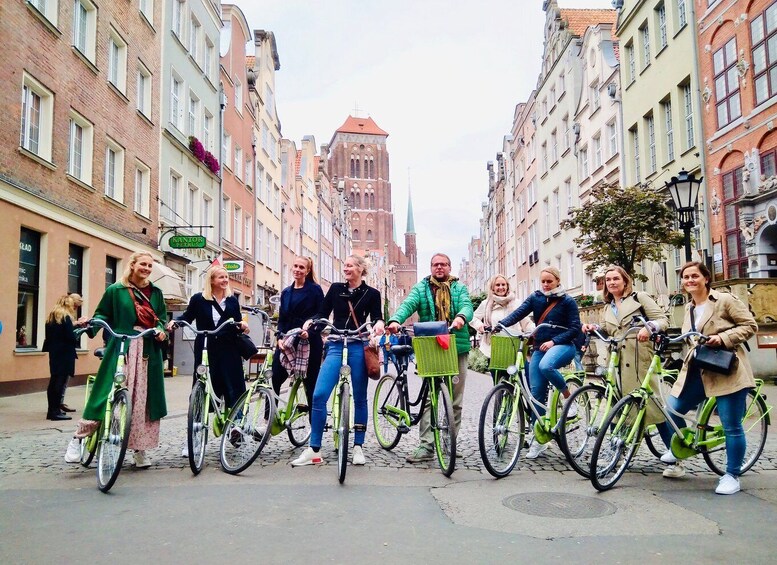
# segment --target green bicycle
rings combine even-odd
[[[670,411],[660,394],[656,396],[651,385],[652,377],[664,378],[666,374],[662,367],[661,358],[668,344],[681,341],[694,336],[707,339],[699,332],[689,332],[672,339],[660,332],[653,332],[650,337],[654,344],[654,354],[650,366],[640,387],[624,397],[616,404],[603,421],[592,452],[589,472],[592,484],[598,491],[605,491],[613,487],[624,474],[636,454],[645,430],[645,418],[648,402],[655,402],[661,409],[675,432],[672,441],[672,453],[679,459],[685,459],[700,453],[711,470],[720,475],[725,474],[725,435],[716,408],[716,399],[712,396],[699,405],[693,427],[678,428],[670,415]],[[764,382],[758,378],[756,388],[749,391],[743,421],[747,447],[741,470],[742,475],[753,466],[762,453],[767,437],[771,406],[766,405],[765,396],[760,392]]]
[[[596,438],[606,417],[616,402],[621,399],[622,389],[616,377],[620,361],[620,344],[632,333],[637,332],[642,328],[634,325],[619,339],[604,336],[597,329],[589,332],[607,345],[608,361],[604,376],[597,372],[594,382],[590,381],[572,392],[561,413],[559,426],[566,432],[559,435],[559,445],[571,467],[583,477],[589,478],[591,452]],[[657,457],[661,458],[662,452],[659,448],[660,442],[655,425],[651,425],[645,434],[644,439],[651,452]],[[673,384],[677,371],[666,371],[664,382],[667,386]],[[570,417],[573,408],[576,413]]]
[[[132,402],[126,384],[125,364],[127,343],[132,340],[139,339],[158,333],[157,328],[150,328],[135,335],[118,334],[103,320],[94,317],[87,323],[86,327],[75,330],[77,336],[89,330],[104,329],[118,342],[117,364],[114,373],[112,390],[108,397],[103,418],[98,429],[81,441],[81,464],[87,468],[95,455],[97,456],[97,480],[99,490],[106,493],[110,490],[119,476],[126,452],[131,428]],[[87,402],[93,389],[94,381],[93,376],[87,386]]]
[[[491,389],[484,399],[480,414],[478,429],[478,442],[481,458],[488,472],[497,479],[509,475],[517,463],[527,430],[527,421],[533,412],[536,419],[533,427],[534,441],[544,444],[555,438],[559,444],[566,431],[563,427],[560,418],[564,400],[559,390],[553,386],[548,408],[545,414],[540,414],[538,408],[543,405],[531,394],[526,367],[526,359],[529,347],[528,340],[540,327],[550,327],[558,329],[567,329],[557,325],[542,323],[537,326],[533,332],[526,334],[515,333],[501,326],[487,329],[501,331],[508,335],[493,335],[491,339],[492,356],[489,368],[506,372],[498,384]],[[576,371],[563,374],[568,387],[573,390],[582,385],[585,377],[584,371]]]

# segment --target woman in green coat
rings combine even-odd
[[[127,348],[127,362],[125,368],[128,388],[132,402],[131,428],[128,447],[134,450],[134,464],[139,468],[151,466],[145,451],[158,447],[160,421],[167,413],[164,389],[162,343],[168,338],[163,323],[166,317],[166,309],[162,292],[148,280],[153,266],[153,258],[148,252],[136,252],[131,255],[122,279],[107,288],[94,314],[94,318],[104,320],[116,333],[133,335],[151,327],[156,327],[159,331],[155,336],[129,342]],[[69,444],[65,457],[66,462],[73,463],[80,461],[80,440],[93,432],[98,426],[103,417],[108,396],[111,390],[118,357],[119,342],[109,336],[105,353],[95,380],[94,386],[75,435]],[[153,309],[152,320],[141,322],[137,314],[136,303],[140,309]]]

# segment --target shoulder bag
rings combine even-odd
[[[715,348],[702,344],[695,346],[693,354],[692,363],[700,369],[723,375],[729,375],[732,371],[735,359],[735,352],[722,348]],[[690,312],[691,316],[691,327],[692,331],[696,331],[694,312],[695,307],[691,306]]]
[[[132,299],[136,313],[138,324],[143,328],[148,329],[156,327],[159,322],[159,319],[154,310],[148,298],[140,290],[133,286],[134,287],[126,287]],[[142,298],[139,302],[137,298],[138,294]]]
[[[258,353],[258,349],[250,337],[245,333],[242,332],[237,334],[235,342],[238,352],[243,360],[249,360]],[[220,306],[216,300],[212,300],[212,304],[222,318],[224,315],[224,311]]]
[[[364,358],[367,375],[370,379],[375,380],[380,379],[380,362],[378,348],[372,345],[369,342],[364,345]],[[353,306],[349,299],[347,302],[350,310],[350,314],[357,329],[360,325],[357,320]]]

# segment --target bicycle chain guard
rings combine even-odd
[[[534,422],[534,436],[536,440],[541,444],[545,444],[549,443],[552,439],[552,433],[549,431],[547,431],[539,419]]]
[[[692,428],[685,427],[681,429],[684,438],[682,438],[676,434],[672,436],[671,443],[671,452],[678,460],[687,459],[699,453],[697,450],[687,444],[693,444],[695,432]]]

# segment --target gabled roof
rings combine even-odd
[[[358,117],[354,117],[349,115],[344,124],[337,129],[335,133],[358,133],[384,136],[388,136],[389,134],[383,130],[369,117],[364,118]]]
[[[596,25],[600,23],[610,23],[614,26],[617,18],[617,14],[616,10],[610,9],[560,9],[559,11],[562,19],[568,21],[568,29],[573,36],[582,37],[588,27]]]

